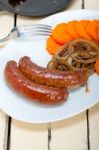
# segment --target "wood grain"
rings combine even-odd
[[[24,123],[14,120],[12,122],[11,137],[11,143],[10,150],[33,150],[31,149],[36,150],[47,150],[48,144],[48,124],[28,124]]]
[[[52,138],[51,143],[50,147],[51,145],[51,150],[67,150],[65,149],[72,150],[86,150],[87,148],[87,130],[85,113],[81,113],[81,114],[66,120],[62,121],[58,123],[53,123],[52,126]]]

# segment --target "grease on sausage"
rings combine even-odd
[[[36,83],[31,81],[24,76],[18,67],[16,62],[14,61],[9,61],[6,65],[4,72],[5,78],[10,87],[20,94],[28,98],[34,100],[32,101],[40,102],[42,104],[52,105],[59,104],[65,102],[68,96],[68,92],[67,89],[63,89],[51,87],[49,87],[42,85]]]
[[[26,56],[22,57],[19,61],[19,66],[20,70],[24,73],[25,76],[31,80],[36,82],[42,84],[50,86],[58,87],[62,88],[66,88],[67,87],[72,88],[77,87],[86,83],[88,78],[88,74],[87,70],[71,71],[65,71],[53,70],[49,70],[51,69],[41,67],[32,62],[30,58]]]

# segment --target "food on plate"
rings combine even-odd
[[[95,64],[95,69],[97,74],[99,74],[99,59],[98,59]]]
[[[78,37],[84,38],[89,40],[93,39],[92,38],[88,32],[86,31],[86,27],[87,27],[90,21],[86,20],[79,20],[81,21],[77,21],[75,28],[76,31],[78,35]]]
[[[69,88],[73,88],[83,85],[87,82],[88,78],[88,74],[87,70],[70,71],[65,71],[53,70],[48,68],[44,68],[39,66],[32,61],[29,57],[25,56],[21,58],[19,62],[19,67],[23,74],[29,79],[36,82],[37,83],[49,86],[60,87],[60,88],[64,88],[68,87]]]
[[[46,47],[46,48],[51,55],[54,55],[57,51],[57,49],[63,44],[60,44],[53,39],[52,36],[49,36],[47,40]]]
[[[68,33],[72,38],[72,39],[79,38],[79,35],[77,33],[75,27],[76,29],[76,25],[78,21],[74,21],[76,20],[72,21],[69,21],[66,25],[66,29]]]
[[[70,41],[72,38],[68,33],[66,29],[66,25],[68,24],[64,23],[60,23],[62,24],[58,24],[52,31],[52,35],[53,39],[55,39],[58,43],[63,44]]]
[[[18,93],[26,97],[42,104],[53,105],[60,104],[66,101],[68,97],[68,89],[72,89],[77,88],[80,86],[87,84],[88,78],[88,77],[96,71],[98,75],[99,73],[99,20],[82,20],[78,21],[74,20],[72,21],[67,22],[69,23],[61,23],[56,26],[52,31],[52,35],[49,36],[47,40],[46,47],[46,48],[51,55],[53,55],[52,59],[51,59],[46,68],[39,66],[36,64],[27,56],[21,57],[17,66],[17,64],[14,60],[7,62],[4,72],[5,78],[9,86]]]
[[[59,104],[65,102],[68,96],[68,90],[63,88],[50,87],[43,85],[38,84],[32,81],[31,81],[24,76],[17,65],[18,64],[14,61],[11,61],[7,62],[4,72],[5,78],[9,86],[15,91],[22,95],[27,97],[28,98],[34,100],[32,101],[40,102],[42,104],[52,105]]]
[[[52,31],[51,40],[50,42],[49,38],[47,39],[46,46],[47,51],[52,55],[56,54],[59,50],[59,48],[55,49],[54,46],[55,45],[51,43],[57,43],[59,47],[59,43],[60,45],[60,46],[65,44],[66,43],[67,43],[75,39],[83,38],[87,40],[93,40],[97,42],[99,42],[99,20],[72,20],[74,21],[70,21],[66,23],[63,22],[56,25]],[[52,44],[53,46],[51,46]]]
[[[99,34],[98,36],[99,30],[99,20],[93,20],[89,22],[86,28],[86,30],[92,38],[93,40],[94,38],[94,40],[99,42]]]
[[[89,75],[93,73],[95,70],[95,64],[97,60],[98,58],[99,60],[99,44],[96,42],[92,40],[80,39],[74,39],[76,40],[72,40],[72,41],[67,43],[60,47],[60,48],[59,52],[54,55],[52,59],[48,64],[48,68],[52,69],[53,71],[53,69],[60,70],[66,70],[64,71],[70,70],[75,71],[80,70],[87,69]]]

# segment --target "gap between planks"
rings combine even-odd
[[[6,121],[7,127],[6,125],[5,133],[4,146],[4,150],[10,150],[11,138],[11,130],[12,118],[9,116],[5,117],[7,118]],[[50,150],[51,134],[51,125],[49,122],[48,127],[48,147],[47,145],[48,149],[49,150]],[[14,26],[18,25],[17,24],[17,16],[15,13],[14,18]]]
[[[11,128],[12,118],[10,116],[6,116],[6,123],[5,121],[6,124],[4,136],[4,150],[10,150],[10,142]],[[17,15],[15,13],[14,17],[14,21],[13,26],[16,26]]]
[[[89,110],[87,108],[86,112],[86,116],[87,128],[87,150],[90,150],[90,130],[89,117]],[[81,5],[82,9],[85,9],[85,0],[82,0],[82,7]]]
[[[86,125],[87,123],[86,127],[87,125],[86,129],[87,127],[86,133],[87,131],[87,138],[86,136],[87,144],[87,150],[90,150],[90,130],[89,117],[89,111],[87,108],[86,113]],[[51,150],[50,146],[51,147],[52,134],[51,131],[51,123],[49,123],[48,132],[48,150]],[[85,0],[81,0],[81,8],[84,9],[85,9]]]
[[[90,131],[89,118],[89,110],[86,110],[86,120],[87,128],[86,133],[87,131],[87,138],[86,136],[87,142],[87,150],[90,150]],[[50,148],[51,146],[52,135],[51,131],[52,133],[51,128],[51,123],[49,123],[48,132],[48,150],[52,149]],[[81,8],[84,9],[85,9],[85,1],[83,0],[81,0]]]

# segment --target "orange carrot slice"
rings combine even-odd
[[[97,74],[99,74],[99,59],[98,59],[95,64],[95,69]]]
[[[98,43],[99,41],[99,26],[98,28],[97,39]]]
[[[84,38],[89,40],[92,39],[90,35],[87,33],[86,28],[89,22],[88,20],[81,20],[77,22],[76,25],[76,31],[78,34],[80,38]]]
[[[70,35],[67,33],[66,28],[66,23],[61,23],[59,24],[54,28],[52,32],[52,36],[58,43],[63,44],[70,41],[72,39]]]
[[[89,22],[86,28],[86,30],[90,35],[91,37],[92,35],[92,38],[97,41],[98,41],[98,30],[99,24],[99,20],[93,20]]]
[[[52,55],[54,55],[58,50],[58,49],[61,45],[55,41],[52,37],[51,35],[50,37],[48,37],[46,44],[46,50]]]
[[[79,38],[79,37],[75,29],[75,28],[77,21],[71,21],[69,22],[68,22],[66,27],[67,31],[70,35],[71,37],[75,39],[75,38]]]

